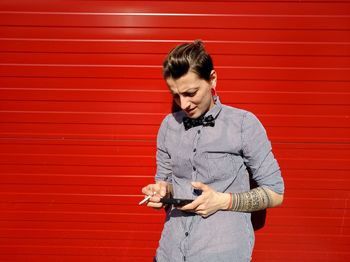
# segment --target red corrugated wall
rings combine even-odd
[[[202,38],[213,57],[219,77],[217,90],[224,103],[250,110],[257,114],[266,127],[283,171],[286,184],[285,202],[282,207],[268,210],[264,227],[256,232],[257,240],[252,261],[349,261],[350,235],[349,210],[350,128],[350,1],[83,1],[1,0],[0,8],[0,261],[152,261],[162,226],[164,214],[138,205],[142,186],[153,181],[155,169],[155,138],[160,120],[170,111],[171,99],[161,77],[161,63],[168,50],[178,43]]]

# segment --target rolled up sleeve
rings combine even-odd
[[[255,180],[259,187],[266,187],[279,194],[284,194],[284,183],[279,165],[273,154],[271,143],[268,138],[265,128],[254,114],[247,112],[244,116],[242,122],[242,148],[244,161],[252,175],[253,180]]]

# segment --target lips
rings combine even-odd
[[[186,110],[186,114],[190,116],[194,115],[195,113],[195,111],[197,107],[193,108],[188,110]]]

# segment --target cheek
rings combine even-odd
[[[211,91],[210,92],[206,92],[202,93],[198,101],[203,104],[205,104],[209,103],[212,96]]]
[[[203,97],[199,96],[194,96],[196,97],[192,97],[190,100],[191,103],[197,105],[201,104],[203,101]]]
[[[207,96],[207,92],[205,92],[201,91],[203,92],[198,92],[192,99],[193,102],[197,104],[205,103],[206,98]]]

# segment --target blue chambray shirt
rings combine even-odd
[[[182,120],[185,115],[182,111],[167,115],[161,124],[157,139],[157,167],[156,180],[168,181],[173,184],[174,197],[195,199],[196,195],[191,185],[191,181],[199,181],[208,185],[219,192],[244,192],[250,190],[249,176],[248,169],[259,186],[264,186],[280,194],[284,193],[284,185],[279,166],[272,152],[271,144],[261,123],[253,114],[247,111],[227,106],[221,104],[218,97],[215,97],[215,106],[207,112],[205,116],[212,115],[215,119],[215,126],[198,126],[185,130]],[[254,243],[254,232],[251,222],[251,213],[227,211],[219,211],[208,217],[204,218],[196,214],[183,212],[172,207],[168,212],[156,255],[156,262],[177,262],[181,261],[202,262],[230,261],[235,262],[250,261]]]

